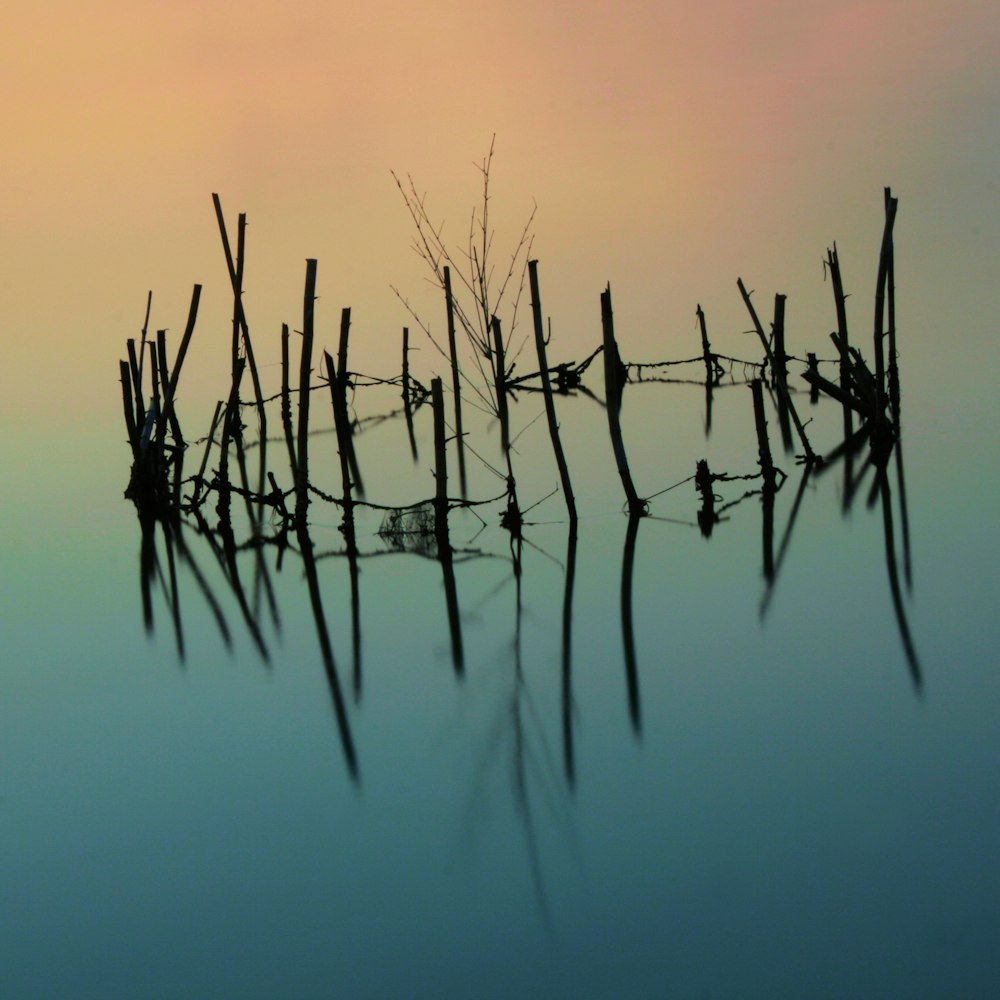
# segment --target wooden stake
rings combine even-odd
[[[445,265],[443,269],[446,304],[447,327],[452,378],[452,386],[454,401],[455,431],[459,468],[459,478],[460,494],[463,499],[467,499],[467,488],[464,449],[460,376],[457,355],[455,322],[450,267]]]
[[[413,462],[418,462],[418,453],[413,422],[408,354],[409,350],[409,328],[404,326],[403,331],[402,358],[402,393],[405,419]]]
[[[493,339],[494,371],[494,378],[497,410],[501,431],[501,442],[503,454],[508,457],[510,445],[509,420],[506,391],[506,374],[503,341],[499,319],[494,315],[491,321]]]
[[[569,518],[571,525],[577,522],[577,514],[575,500],[564,454],[561,443],[547,360],[536,260],[530,260],[528,264],[532,311],[536,348],[549,431]]]
[[[648,513],[645,502],[638,497],[631,477],[621,432],[620,415],[624,366],[620,359],[614,332],[610,285],[601,294],[601,299],[606,406],[611,440],[618,470],[626,496],[630,518]]]
[[[297,467],[298,471],[296,517],[303,524],[305,519],[309,500],[308,490],[309,476],[308,451],[308,431],[310,396],[311,359],[314,333],[314,317],[317,259],[307,259],[303,312],[303,337],[299,377]]]
[[[755,328],[763,347],[770,368],[773,372],[775,368],[770,345],[751,300],[750,295],[741,279],[738,279],[738,286]],[[785,401],[803,447],[805,460],[811,464],[816,462],[820,459],[813,451],[805,433],[804,428],[786,388],[785,395]]]

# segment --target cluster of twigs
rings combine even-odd
[[[895,454],[903,525],[905,581],[911,580],[899,420],[899,375],[896,361],[892,234],[897,202],[886,189],[886,222],[880,257],[874,328],[874,372],[849,340],[844,292],[835,245],[827,254],[837,314],[838,383],[821,376],[816,356],[810,353],[804,377],[814,393],[827,395],[843,407],[843,440],[825,454],[813,450],[789,380],[783,295],[776,295],[770,333],[766,332],[742,279],[737,282],[764,356],[746,361],[713,352],[702,307],[696,308],[701,354],[681,361],[624,363],[619,352],[609,286],[600,294],[602,341],[583,361],[549,362],[537,261],[530,259],[530,216],[500,281],[494,281],[492,232],[488,216],[491,149],[482,165],[483,205],[474,213],[463,268],[458,266],[413,185],[396,180],[415,224],[417,249],[443,293],[449,344],[438,346],[449,365],[453,401],[451,434],[441,377],[424,386],[409,369],[409,329],[404,327],[401,374],[387,379],[351,372],[349,354],[350,308],[342,309],[337,354],[315,359],[316,260],[307,260],[299,357],[293,360],[289,325],[281,327],[281,390],[265,398],[242,301],[246,216],[239,215],[234,252],[218,195],[212,195],[233,295],[231,380],[227,397],[217,403],[196,473],[185,478],[182,468],[188,448],[175,407],[178,381],[197,318],[201,287],[195,286],[185,330],[175,357],[169,363],[165,330],[149,336],[150,296],[140,338],[129,340],[120,373],[132,467],[126,495],[136,505],[143,534],[141,579],[145,622],[152,629],[152,586],[158,577],[165,586],[181,656],[184,650],[176,560],[188,564],[228,646],[231,634],[219,604],[183,536],[187,526],[206,539],[233,592],[254,643],[266,661],[268,650],[258,620],[265,601],[276,629],[281,625],[264,553],[276,548],[278,570],[290,550],[302,561],[343,749],[351,775],[358,776],[357,758],[321,594],[316,554],[309,528],[309,505],[319,500],[340,510],[343,550],[350,572],[354,696],[362,690],[359,561],[369,555],[359,547],[355,511],[360,505],[383,513],[379,535],[391,552],[409,552],[435,559],[441,566],[455,675],[462,676],[466,668],[454,563],[479,552],[454,548],[449,533],[449,512],[500,503],[500,524],[508,532],[519,612],[524,511],[518,500],[509,400],[519,392],[540,392],[569,525],[563,629],[564,733],[567,776],[572,783],[573,763],[569,654],[578,514],[556,408],[555,396],[580,392],[601,403],[584,379],[599,354],[603,363],[603,393],[610,440],[629,515],[621,582],[623,643],[630,715],[637,733],[640,725],[640,698],[631,617],[632,569],[640,521],[660,493],[641,495],[630,470],[620,416],[624,391],[631,381],[698,382],[706,391],[706,434],[711,432],[712,394],[726,380],[750,385],[758,448],[757,471],[743,475],[713,472],[701,459],[692,478],[700,503],[696,523],[708,538],[729,509],[751,497],[761,497],[766,611],[808,480],[844,460],[846,508],[869,468],[876,474],[868,503],[882,499],[890,582],[901,635],[914,682],[920,685],[920,671],[903,608],[896,563],[888,469]],[[356,438],[364,424],[403,416],[413,459],[417,461],[416,413],[427,404],[433,413],[434,492],[402,507],[384,507],[366,498]],[[462,389],[469,388],[500,425],[502,494],[470,501],[465,470],[466,435],[461,414]],[[320,491],[310,472],[314,391],[329,391],[339,461],[340,495]],[[766,394],[772,398],[786,454],[798,448],[803,474],[786,530],[774,552],[774,502],[787,477],[774,463],[767,427]],[[537,370],[514,377],[510,339],[524,285],[528,285]],[[361,421],[351,414],[354,394],[374,384],[398,387],[403,401],[398,410]],[[277,401],[288,473],[283,486],[268,457],[268,407]],[[720,483],[749,480],[757,485],[730,502],[717,494]],[[677,365],[703,365],[704,379],[665,378],[660,373]],[[252,594],[243,586],[238,556],[248,550],[256,560]],[[232,511],[234,497],[242,504],[249,530],[246,541],[237,543]],[[459,329],[470,347],[478,379],[468,379],[460,364]],[[449,446],[458,453],[459,495],[449,488]],[[155,534],[158,526],[165,540],[168,573],[165,580],[156,555]],[[506,337],[495,311],[508,305],[512,316]],[[256,419],[256,432],[250,434],[242,416],[248,408]],[[241,398],[248,371],[254,398]],[[207,504],[214,498],[215,524],[208,523]],[[858,470],[853,461],[867,444],[867,454]],[[431,327],[409,311],[429,337]]]

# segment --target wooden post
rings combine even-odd
[[[773,538],[774,508],[774,500],[776,492],[776,473],[773,463],[769,445],[761,381],[755,378],[751,383],[761,471],[763,483],[762,492],[763,521],[762,532],[763,562],[763,572],[766,580],[771,581],[774,577]]]
[[[816,352],[807,352],[807,375],[810,377],[818,376],[818,364]],[[818,402],[819,396],[819,390],[816,384],[812,383],[810,389],[810,402],[813,406]]]
[[[699,303],[696,308],[696,313],[698,320],[701,338],[704,362],[706,371],[705,388],[706,397],[705,428],[706,437],[710,435],[712,427],[712,413],[713,389],[717,381],[717,375],[715,369],[715,357],[711,351],[707,331],[705,316]]]
[[[467,491],[461,399],[460,375],[457,357],[456,332],[450,269],[446,264],[443,269],[446,304],[447,327],[452,377],[452,386],[454,401],[455,431],[459,468],[459,479],[460,493],[463,499],[467,499]]]
[[[338,370],[334,376],[332,369],[332,360],[328,365],[329,376],[335,381],[335,390],[333,398],[335,422],[338,427],[338,445],[345,451],[353,483],[357,489],[359,495],[364,496],[364,488],[354,448],[352,428],[347,403],[348,370],[347,365],[348,345],[351,311],[349,307],[342,310],[338,356]]]
[[[183,443],[178,422],[175,413],[174,403],[181,370],[186,356],[196,323],[202,286],[197,284],[194,286],[186,325],[169,380],[165,387],[163,407],[158,420],[158,426],[160,434],[168,421],[179,445]],[[165,359],[165,349],[161,349],[160,361],[161,365],[161,378],[166,376]]]
[[[404,413],[412,457],[415,463],[418,461],[418,453],[413,422],[413,417],[411,399],[409,365],[408,357],[409,349],[409,327],[403,327],[402,350],[402,393],[404,408]]]
[[[550,436],[559,473],[568,514],[571,524],[575,524],[577,520],[575,500],[561,443],[547,360],[536,260],[530,260],[528,264],[535,341]]]
[[[129,442],[133,455],[133,462],[137,462],[139,455],[139,435],[135,415],[135,404],[131,381],[131,369],[128,361],[120,360],[120,378],[122,389],[125,421]]]
[[[442,382],[440,378],[434,378],[431,383],[435,456],[435,478],[436,484],[435,507],[437,525],[439,536],[441,532],[441,521],[445,522],[443,537],[447,537],[446,517],[448,503],[446,442],[444,422]]]
[[[705,315],[699,303],[696,307],[696,315],[698,320],[702,346],[703,356],[706,372],[706,382],[711,384],[714,380],[714,375],[713,356],[710,347],[707,331]]]
[[[307,516],[309,475],[308,454],[308,428],[309,416],[311,360],[314,331],[314,313],[317,264],[316,259],[307,259],[307,265],[304,295],[303,337],[299,378],[298,432],[297,461],[298,476],[297,489],[296,517],[302,524]]]
[[[138,426],[145,420],[145,406],[143,402],[141,369],[136,354],[134,337],[127,340],[128,362],[131,375],[131,382],[133,389],[133,420]]]
[[[779,426],[785,451],[790,452],[793,446],[789,413],[789,394],[787,380],[787,355],[785,349],[785,325],[784,321],[786,296],[780,293],[775,295],[774,316],[772,327],[773,338],[772,371],[777,389]]]
[[[497,414],[500,422],[502,451],[506,457],[509,452],[510,443],[509,424],[509,417],[506,394],[506,374],[503,341],[499,319],[494,315],[491,321],[494,351],[494,376],[497,410]]]
[[[601,295],[605,387],[609,431],[618,470],[626,496],[630,516],[640,516],[646,513],[646,503],[638,497],[631,476],[621,434],[620,415],[624,367],[620,360],[614,332],[610,284]]]
[[[874,338],[875,364],[875,390],[876,394],[875,411],[873,415],[873,435],[879,434],[881,426],[881,419],[884,411],[886,395],[884,331],[885,327],[885,301],[889,270],[893,255],[892,250],[892,233],[898,200],[892,197],[890,189],[885,188],[885,212],[886,216],[879,261],[875,301]],[[887,446],[885,442],[872,440],[880,459],[887,454]]]
[[[281,333],[281,411],[282,423],[294,486],[298,489],[298,467],[295,442],[292,423],[289,376],[290,363],[289,352],[289,325],[283,323]]]

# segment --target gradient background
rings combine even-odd
[[[9,421],[35,395],[32,381],[14,375],[57,355],[76,407],[101,396],[125,336],[139,331],[147,289],[154,290],[153,325],[181,330],[192,283],[205,284],[205,319],[194,345],[204,358],[214,351],[210,317],[225,317],[227,283],[209,195],[217,190],[229,216],[249,213],[247,311],[259,342],[299,316],[304,257],[316,256],[331,329],[342,305],[352,305],[359,344],[395,355],[405,314],[388,288],[393,283],[419,302],[425,273],[410,251],[409,221],[389,173],[411,174],[453,240],[463,242],[480,183],[475,168],[497,133],[493,217],[504,249],[537,201],[536,244],[547,307],[569,352],[595,339],[598,292],[611,280],[629,358],[691,340],[699,300],[715,331],[746,328],[734,282],[790,294],[789,325],[831,324],[820,260],[836,238],[850,291],[868,293],[874,278],[884,184],[901,198],[897,253],[903,333],[918,311],[953,345],[956,309],[992,322],[998,301],[996,280],[1000,13],[989,2],[821,2],[556,4],[372,3],[364,7],[319,3],[9,3],[0,47],[2,239],[0,243],[0,324],[5,352],[2,412]],[[962,324],[961,341],[979,351],[993,343],[986,329]]]

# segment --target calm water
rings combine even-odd
[[[349,571],[336,509],[315,500],[310,513],[319,580],[358,771],[351,776],[298,553],[263,550],[274,607],[254,584],[257,554],[243,550],[236,559],[266,659],[209,543],[189,526],[177,567],[183,662],[166,598],[171,574],[161,538],[150,637],[144,634],[139,582],[140,527],[123,496],[129,461],[112,374],[107,407],[87,430],[27,430],[14,462],[15,502],[5,538],[4,694],[0,704],[0,992],[4,997],[547,996],[602,997],[985,997],[996,993],[1000,903],[995,551],[984,498],[997,481],[962,414],[996,406],[972,392],[944,411],[937,380],[908,377],[904,359],[904,439],[914,585],[900,584],[922,682],[917,685],[893,607],[880,506],[866,507],[869,480],[845,515],[841,466],[807,481],[770,426],[776,464],[788,474],[774,509],[775,584],[766,586],[762,503],[753,480],[716,483],[723,519],[706,540],[697,527],[696,460],[736,477],[758,471],[750,392],[743,384],[718,388],[706,441],[704,387],[647,383],[626,388],[622,425],[640,495],[658,495],[630,540],[601,405],[584,397],[559,400],[570,471],[582,507],[571,606],[566,611],[567,523],[558,494],[529,512],[518,578],[496,504],[450,517],[465,674],[457,676],[440,562],[390,551],[378,533],[384,512],[359,509],[359,644],[352,643]],[[416,415],[417,463],[399,417],[366,429],[356,441],[370,500],[403,505],[433,494],[431,417],[426,405]],[[558,482],[537,395],[521,395],[513,412],[521,507],[541,501]],[[470,494],[483,498],[500,494],[498,428],[471,415]],[[795,396],[817,451],[838,443],[840,409]],[[327,490],[337,485],[334,435],[313,435],[313,469]],[[357,394],[358,416],[397,405],[385,391]],[[190,398],[190,435],[210,404]],[[275,468],[285,469],[281,440],[271,444]]]

